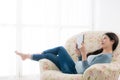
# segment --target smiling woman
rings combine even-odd
[[[21,57],[23,61],[24,60],[29,59],[33,60],[38,61],[42,59],[47,59],[53,62],[61,72],[69,74],[83,74],[85,70],[89,68],[91,66],[95,64],[106,63],[110,63],[112,60],[112,56],[115,49],[116,49],[119,42],[119,38],[118,37],[115,33],[111,32],[108,32],[104,34],[101,45],[101,49],[91,52],[93,53],[88,53],[88,57],[87,55],[86,48],[83,42],[81,45],[83,46],[79,48],[75,47],[77,48],[75,48],[78,53],[76,54],[79,54],[78,58],[79,60],[75,62],[74,61],[70,55],[69,54],[64,47],[60,46],[56,47],[51,49],[45,50],[44,51],[40,53],[30,54],[25,54],[21,52],[16,51],[15,53]]]

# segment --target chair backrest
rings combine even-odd
[[[107,33],[104,31],[87,31],[89,32],[84,32],[77,34],[73,36],[69,39],[67,41],[65,45],[65,47],[69,54],[70,54],[74,61],[78,60],[78,59],[75,52],[76,38],[76,36],[83,34],[85,35],[84,42],[86,47],[86,51],[89,52],[96,51],[94,50],[100,49],[100,42],[104,33]],[[118,34],[116,33],[119,38],[119,43],[116,49],[113,53],[113,60],[111,61],[118,61],[119,60],[120,62],[120,34]]]

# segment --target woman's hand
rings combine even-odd
[[[76,51],[77,56],[80,56],[81,54],[80,49],[78,49],[78,45],[76,43],[75,53]]]
[[[83,46],[80,48],[81,55],[86,55],[86,49],[84,43],[80,44]]]
[[[80,50],[82,57],[82,61],[83,61],[87,59],[86,53],[86,49],[84,43],[80,44],[83,46],[80,48]]]

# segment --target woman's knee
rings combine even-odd
[[[65,49],[63,46],[59,46],[60,51],[61,50],[65,50]]]

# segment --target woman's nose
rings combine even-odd
[[[103,42],[103,39],[100,41]]]

